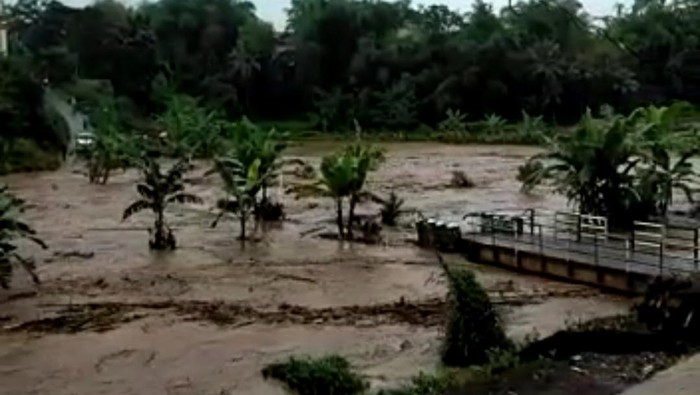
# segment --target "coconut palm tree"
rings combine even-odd
[[[235,157],[225,157],[217,160],[214,169],[221,177],[227,198],[219,200],[217,205],[220,210],[220,213],[212,224],[212,227],[216,227],[221,218],[225,215],[229,214],[238,218],[240,226],[240,240],[246,240],[246,230],[247,222],[255,207],[256,200],[256,196],[266,182],[270,173],[261,173],[261,160],[257,159],[247,166],[245,165]]]
[[[144,181],[136,186],[141,199],[134,202],[124,211],[122,220],[126,220],[133,215],[144,210],[151,210],[155,216],[154,228],[149,230],[152,235],[149,245],[153,249],[157,250],[176,249],[176,240],[171,229],[165,222],[165,213],[167,206],[173,203],[183,204],[188,203],[201,203],[202,201],[198,196],[184,192],[183,174],[189,169],[189,163],[184,160],[179,161],[166,172],[162,173],[160,165],[156,159],[146,159],[142,169]]]
[[[15,243],[17,240],[24,239],[34,242],[43,248],[47,248],[44,242],[36,237],[36,232],[28,225],[17,218],[17,214],[23,210],[24,202],[8,192],[7,186],[0,186],[0,287],[8,289],[13,271],[14,263],[20,264],[27,272],[36,284],[40,281],[34,271],[34,267],[32,263],[24,258],[16,252],[17,248]]]

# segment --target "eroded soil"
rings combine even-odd
[[[271,194],[285,203],[288,221],[256,230],[258,241],[243,245],[234,239],[239,229],[233,220],[210,228],[215,215],[210,209],[220,194],[216,177],[202,178],[208,164],[200,163],[190,177],[190,190],[206,200],[205,206],[174,207],[168,216],[181,246],[175,253],[150,253],[147,247],[147,231],[151,218],[145,212],[122,224],[121,212],[135,197],[136,171],[118,175],[105,186],[89,185],[79,168],[37,174],[8,176],[0,180],[31,204],[25,216],[51,247],[48,251],[24,250],[35,257],[42,284],[35,288],[25,276],[17,275],[12,290],[0,293],[0,394],[269,394],[283,393],[276,385],[263,382],[259,372],[264,364],[295,354],[342,353],[358,366],[378,386],[395,384],[423,370],[431,370],[437,365],[445,286],[434,256],[409,244],[412,216],[405,216],[397,229],[385,229],[383,244],[368,246],[321,239],[318,234],[333,230],[333,202],[320,198],[296,198],[281,191],[300,179],[285,174],[282,187]],[[515,170],[534,149],[521,147],[457,146],[403,143],[387,145],[389,161],[371,178],[369,188],[380,194],[399,193],[414,210],[455,220],[468,211],[502,208],[562,208],[565,201],[552,195],[530,196],[519,193]],[[586,287],[560,283],[468,263],[457,257],[448,257],[450,263],[470,266],[502,312],[508,332],[517,341],[536,333],[543,337],[576,321],[622,313],[630,306],[630,300],[603,294]],[[316,165],[333,144],[313,143],[290,149],[289,154]],[[449,188],[452,170],[464,170],[478,185],[472,189]],[[377,207],[366,203],[359,212],[374,215]]]

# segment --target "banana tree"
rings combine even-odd
[[[588,113],[577,126],[573,134],[546,139],[547,148],[544,153],[534,156],[529,162],[520,177],[526,190],[540,184],[549,184],[579,207],[582,212],[598,215],[611,216],[613,220],[629,220],[626,215],[630,203],[636,199],[634,188],[635,175],[634,170],[643,158],[642,151],[628,120],[620,117],[609,120],[595,120]]]
[[[226,158],[221,158],[216,161],[215,170],[221,178],[227,197],[220,200],[217,205],[220,210],[220,213],[212,224],[212,227],[216,227],[221,218],[225,215],[232,215],[238,218],[240,226],[240,231],[239,240],[246,240],[246,228],[248,220],[253,212],[256,202],[256,196],[268,180],[270,172],[266,173],[261,172],[261,159],[254,160],[251,164],[246,166],[233,156]]]
[[[142,167],[144,181],[136,186],[140,199],[134,202],[124,211],[122,220],[126,220],[133,215],[144,210],[151,210],[155,216],[154,228],[150,230],[152,237],[149,243],[150,248],[157,250],[176,249],[176,240],[171,229],[165,221],[165,212],[169,204],[202,203],[200,198],[184,191],[183,175],[189,169],[189,163],[183,160],[176,163],[167,172],[163,173],[157,159],[147,159]]]
[[[245,118],[233,127],[233,149],[230,155],[236,158],[243,168],[249,168],[257,159],[259,162],[259,173],[267,175],[261,187],[262,192],[261,201],[256,203],[265,203],[268,199],[268,189],[277,177],[279,170],[284,163],[281,158],[282,152],[287,146],[287,134],[279,132],[274,129],[263,130]]]
[[[35,243],[43,248],[47,248],[46,244],[36,236],[36,232],[28,225],[17,218],[17,214],[23,210],[24,206],[24,202],[20,199],[9,193],[6,186],[0,186],[0,287],[8,289],[13,272],[14,264],[17,263],[25,269],[35,283],[39,283],[39,279],[34,270],[33,264],[17,253],[17,248],[16,241],[23,239],[28,240]]]
[[[353,239],[353,226],[355,222],[355,209],[361,198],[364,193],[364,188],[369,172],[377,169],[379,165],[384,159],[384,151],[371,145],[356,143],[346,148],[343,155],[351,161],[353,167],[352,174],[352,179],[349,186],[350,187],[349,198],[348,229],[347,227],[348,238]]]

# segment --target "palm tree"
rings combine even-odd
[[[34,271],[34,267],[32,263],[24,258],[16,252],[17,248],[15,241],[21,239],[25,239],[34,242],[43,248],[47,248],[44,242],[36,237],[36,232],[31,227],[17,219],[16,215],[23,210],[24,202],[8,192],[7,186],[0,186],[0,287],[4,288],[8,288],[13,271],[13,265],[16,261],[24,268],[36,284],[40,281]]]
[[[240,240],[246,240],[246,229],[247,221],[255,208],[256,196],[266,182],[270,173],[261,173],[261,159],[254,160],[250,165],[245,165],[235,157],[219,158],[216,162],[214,170],[219,174],[223,182],[224,189],[227,194],[226,198],[219,201],[217,205],[220,210],[220,213],[212,224],[212,228],[216,226],[221,218],[226,214],[231,214],[238,217],[240,225]]]
[[[189,163],[183,160],[179,161],[166,172],[162,173],[160,165],[156,159],[147,159],[142,169],[145,181],[137,185],[137,190],[141,198],[133,203],[124,211],[122,220],[126,220],[134,214],[147,209],[151,210],[155,216],[154,229],[148,231],[154,235],[149,244],[152,249],[163,250],[176,248],[176,241],[171,229],[165,222],[165,211],[168,205],[174,203],[184,204],[189,203],[202,203],[201,199],[194,195],[184,192],[183,175],[188,169]]]

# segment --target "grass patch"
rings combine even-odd
[[[291,357],[287,362],[274,363],[267,366],[262,370],[262,374],[265,379],[274,379],[281,382],[290,390],[300,395],[354,395],[363,393],[368,387],[368,383],[357,373],[353,370],[351,365],[345,358],[335,355],[318,358],[305,357],[299,358]]]

